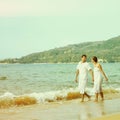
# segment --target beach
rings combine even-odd
[[[81,103],[79,99],[65,101],[49,102],[32,105],[26,106],[17,107],[13,107],[2,109],[0,109],[0,120],[102,120],[106,120],[109,118],[110,118],[109,120],[119,120],[120,118],[120,98],[116,98],[114,99],[109,99],[104,101],[94,102],[93,99],[90,101],[85,100],[85,102]]]
[[[0,0],[0,39],[1,43],[0,52],[0,120],[120,120],[120,46],[120,27],[119,29],[120,21],[120,0]]]

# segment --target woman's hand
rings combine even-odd
[[[75,79],[76,84],[78,81],[78,79]]]
[[[106,77],[105,76],[105,80],[108,81],[108,78]]]

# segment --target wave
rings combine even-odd
[[[79,92],[78,88],[71,88],[67,90],[53,91],[48,92],[36,93],[27,94],[21,95],[17,95],[19,96],[12,94],[14,93],[7,92],[0,96],[0,108],[7,108],[13,106],[20,106],[29,105],[42,103],[47,102],[52,102],[64,100],[70,100],[80,98],[81,96]],[[119,93],[120,93],[120,89],[119,89],[107,88],[109,89],[104,89],[104,91],[102,91],[106,94],[109,94],[114,93],[112,94]],[[90,94],[91,88],[90,88],[86,90],[88,91],[86,92],[89,92]],[[91,95],[93,95],[92,93]]]
[[[8,92],[7,91],[4,95],[0,96],[0,108],[4,108],[14,106],[20,106],[27,105],[36,104],[37,102],[36,98],[32,97],[31,98],[28,94],[27,96],[25,95],[16,96],[13,94]]]

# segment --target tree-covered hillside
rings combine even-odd
[[[105,60],[109,62],[120,62],[120,36],[104,41],[92,42],[81,43],[79,44],[69,45],[64,47],[52,49],[47,51],[36,53],[31,54],[20,58],[18,59],[7,59],[0,62],[15,63],[48,63],[61,63],[78,62],[80,60],[80,56],[83,54],[87,54],[88,58],[89,61],[91,56],[92,57],[94,55],[101,59]]]

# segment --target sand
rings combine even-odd
[[[32,105],[20,107],[13,107],[5,109],[0,109],[0,120],[102,120],[108,120],[106,119],[113,120],[120,120],[120,100],[118,97],[117,99],[107,100],[98,102],[98,103],[91,101],[87,101],[83,103],[80,102],[80,99],[73,100],[67,101],[63,101],[47,103],[43,103]],[[112,113],[112,117],[107,115],[111,115]],[[102,117],[104,118],[99,118]],[[117,113],[119,114],[116,114]]]

